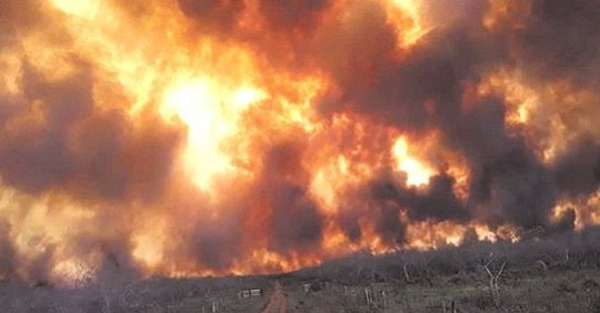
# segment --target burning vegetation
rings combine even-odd
[[[298,1],[240,0],[102,0],[10,0],[0,2],[0,251],[0,277],[65,282],[75,279],[82,268],[94,272],[115,264],[141,276],[161,275],[176,276],[287,272],[360,251],[380,253],[401,249],[430,249],[471,240],[518,240],[523,234],[541,228],[546,233],[585,228],[600,223],[600,7],[594,0],[438,1],[406,0],[316,0]]]

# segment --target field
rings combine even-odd
[[[500,242],[493,244],[486,242],[472,242],[459,247],[449,247],[428,252],[406,251],[377,256],[361,253],[317,267],[280,275],[235,277],[171,279],[159,278],[137,281],[128,280],[116,273],[109,277],[92,281],[78,288],[66,289],[39,282],[34,285],[10,281],[0,282],[0,312],[253,312],[471,312],[600,312],[600,229],[594,228],[581,232],[558,235],[541,239],[528,239],[518,243]],[[260,289],[260,295],[250,296],[248,291]],[[242,297],[243,290],[248,292]]]

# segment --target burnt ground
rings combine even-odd
[[[183,279],[155,278],[145,280],[109,279],[92,281],[78,288],[60,288],[41,282],[32,285],[13,280],[0,282],[0,312],[240,312],[482,312],[600,312],[600,228],[591,228],[584,231],[525,240],[518,243],[500,242],[493,244],[486,242],[472,242],[459,247],[449,247],[427,252],[407,251],[378,256],[361,253],[316,267],[282,275]],[[240,296],[240,292],[259,288],[262,295],[244,298]]]

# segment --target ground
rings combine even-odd
[[[533,239],[518,243],[502,242],[493,244],[478,242],[426,252],[407,251],[378,256],[362,253],[293,273],[259,276],[179,279],[159,278],[133,281],[97,280],[79,288],[65,289],[42,283],[32,284],[15,280],[0,282],[0,312],[187,312],[259,312],[268,313],[321,312],[563,312],[600,312],[600,230],[592,230],[544,239]],[[262,296],[246,298],[240,297],[240,291],[261,288]],[[497,286],[493,284],[492,278],[497,276]]]

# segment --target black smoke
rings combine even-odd
[[[463,203],[453,194],[451,177],[434,177],[425,195],[385,179],[371,183],[374,199],[383,199],[382,207],[394,202],[394,209],[384,208],[384,216],[397,215],[397,210],[404,210],[412,220],[465,220],[476,217],[494,224],[509,223],[528,229],[540,226],[550,226],[549,215],[561,195],[589,194],[597,190],[598,163],[597,144],[588,140],[559,155],[556,166],[544,164],[539,155],[525,137],[507,126],[507,105],[501,96],[481,99],[474,103],[466,103],[463,96],[468,85],[477,85],[483,78],[502,68],[512,69],[518,67],[533,84],[552,83],[555,79],[569,80],[579,85],[583,76],[590,82],[596,81],[598,45],[598,5],[590,1],[535,1],[523,27],[513,34],[487,30],[482,23],[486,7],[479,5],[472,15],[462,15],[450,23],[433,30],[401,59],[392,58],[396,44],[391,28],[381,19],[368,19],[374,24],[367,33],[356,32],[356,47],[340,54],[332,64],[332,74],[344,88],[339,101],[324,101],[324,112],[349,109],[383,123],[416,133],[433,129],[441,133],[443,145],[459,153],[467,159],[471,179],[468,199]],[[341,60],[352,60],[354,54],[360,54],[359,62],[353,63],[351,73],[343,71],[351,62],[335,63]],[[400,228],[380,223],[382,232]],[[535,114],[545,114],[543,107]],[[586,92],[598,93],[593,88]]]
[[[0,219],[0,276],[5,276],[9,278],[15,274],[17,268],[17,264],[16,253],[15,248],[12,243],[9,239],[11,229],[11,225],[6,221]]]
[[[88,64],[73,60],[77,70],[71,75],[59,80],[50,80],[32,66],[25,63],[22,80],[24,94],[22,99],[8,98],[0,103],[0,120],[4,121],[0,131],[0,174],[6,184],[32,194],[39,194],[57,186],[68,188],[84,196],[92,196],[104,199],[125,200],[134,198],[149,201],[156,200],[161,194],[172,167],[172,161],[181,136],[177,130],[162,126],[157,116],[154,127],[147,126],[135,128],[124,111],[110,110],[100,113],[94,111],[95,103],[93,97],[94,71]]]
[[[305,188],[308,176],[301,164],[303,147],[291,142],[285,142],[274,146],[265,155],[263,172],[258,190],[258,195],[266,205],[264,214],[270,214],[270,221],[269,244],[272,249],[285,253],[298,249],[302,250],[317,247],[321,240],[324,224],[324,220],[317,205],[308,194]]]

